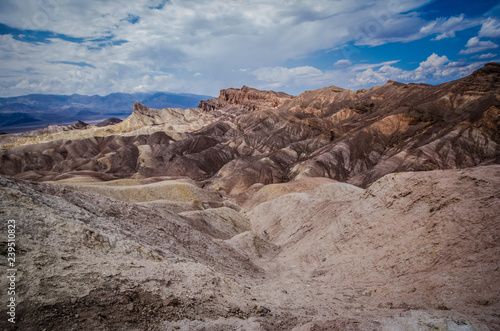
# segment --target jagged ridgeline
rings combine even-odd
[[[170,93],[162,92],[152,92],[150,93],[135,93],[131,94],[121,93],[114,93],[103,96],[95,95],[91,96],[75,94],[71,95],[33,94],[23,96],[0,98],[0,132],[15,133],[43,128],[49,125],[57,125],[61,126],[80,121],[91,123],[97,123],[105,118],[115,118],[112,122],[116,122],[116,117],[122,119],[130,115],[134,101],[138,101],[154,108],[176,107],[183,108],[196,107],[200,99],[205,99],[210,97],[199,95]]]
[[[91,176],[102,179],[137,178],[156,176],[186,176],[195,180],[207,180],[209,185],[229,193],[239,193],[256,183],[266,184],[286,182],[293,179],[307,177],[325,177],[365,187],[384,175],[394,172],[461,168],[500,162],[498,125],[499,115],[500,64],[489,63],[466,78],[435,86],[420,84],[404,84],[391,81],[384,85],[365,90],[354,91],[331,87],[306,92],[294,97],[286,94],[247,88],[222,90],[218,98],[202,101],[196,109],[150,109],[136,102],[132,115],[120,123],[103,127],[90,126],[65,128],[57,127],[16,135],[0,136],[1,150],[0,172],[5,175],[40,181],[55,180],[72,176]]]

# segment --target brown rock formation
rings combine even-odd
[[[270,108],[275,108],[281,105],[287,100],[294,98],[284,92],[262,91],[244,86],[240,89],[232,88],[221,90],[218,98],[210,99],[205,101],[201,101],[198,108],[208,112],[226,107],[231,108],[242,108],[247,110],[254,111]]]
[[[96,124],[97,127],[103,127],[120,123],[123,120],[116,118],[112,117],[102,121]]]
[[[84,138],[87,133],[90,138],[78,140],[78,135],[67,136],[71,142],[53,141],[46,145],[33,145],[2,150],[1,169],[3,174],[22,176],[26,171],[45,172],[37,178],[44,180],[47,174],[82,170],[111,173],[115,176],[125,177],[134,174],[142,176],[186,175],[194,179],[208,179],[215,188],[234,193],[240,192],[255,183],[270,184],[303,177],[327,177],[365,187],[385,174],[398,171],[461,168],[500,162],[499,108],[500,102],[500,65],[492,63],[463,79],[435,86],[420,84],[403,84],[390,81],[385,85],[357,92],[331,87],[306,92],[296,97],[270,91],[260,91],[249,88],[222,90],[219,98],[201,102],[198,110],[155,110],[136,103],[132,115],[126,120],[109,128],[114,135],[103,142],[93,143],[90,137],[94,131],[80,130]],[[85,145],[68,151],[67,144],[74,146],[81,144]],[[120,137],[119,132],[127,132],[130,138]],[[167,132],[148,136],[154,131]]]

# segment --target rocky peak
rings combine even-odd
[[[135,101],[133,111],[130,117],[125,120],[134,123],[133,126],[138,126],[138,127],[150,125],[156,125],[165,123],[165,117],[168,112],[164,109],[162,110],[150,108],[138,102]]]
[[[244,86],[241,89],[231,88],[221,90],[218,98],[201,101],[198,107],[205,111],[210,111],[228,106],[239,106],[252,111],[278,107],[286,101],[294,97],[283,92],[263,91]]]
[[[78,130],[87,128],[88,126],[89,128],[89,124],[86,123],[80,120],[74,124],[73,127],[74,129],[78,129]]]
[[[224,100],[231,103],[239,104],[243,104],[247,101],[252,100],[256,100],[265,102],[280,101],[283,99],[289,99],[293,97],[283,92],[263,91],[252,88],[244,86],[240,89],[232,88],[220,90],[220,94],[219,99]]]
[[[496,63],[492,62],[493,63],[488,63],[481,68],[475,71],[469,76],[464,78],[464,80],[468,80],[477,81],[477,83],[484,85],[489,85],[488,87],[496,89],[500,87],[500,63]],[[485,86],[481,86],[484,88]]]
[[[500,63],[492,62],[485,64],[484,67],[479,69],[474,72],[477,74],[500,74]]]
[[[149,112],[149,108],[148,107],[144,105],[139,102],[135,102],[134,105],[133,109],[133,113],[138,114],[145,114]]]
[[[452,91],[457,93],[466,94],[481,94],[495,92],[500,92],[500,63],[493,63],[488,63],[481,68],[476,70],[470,75],[461,79],[449,83],[441,84],[446,87],[452,85]]]
[[[98,127],[103,127],[112,125],[117,124],[121,122],[122,122],[122,120],[118,118],[113,117],[106,119],[102,121],[95,125]]]

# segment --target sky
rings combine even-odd
[[[129,93],[158,91],[199,94],[217,96],[220,89],[247,86],[268,90],[282,91],[295,95],[309,90],[333,85],[354,90],[385,84],[388,80],[437,84],[463,77],[489,62],[500,62],[500,5],[497,1],[445,0],[170,0],[22,0],[0,0],[0,97],[39,93],[48,94],[68,94],[105,95],[115,92]]]

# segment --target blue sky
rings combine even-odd
[[[138,92],[161,91],[194,93],[217,96],[220,89],[245,85],[262,89],[270,89],[295,94],[308,90],[333,85],[354,90],[383,84],[388,80],[437,84],[465,76],[488,62],[500,62],[500,5],[495,1],[446,0],[440,1],[418,0],[211,0],[155,0],[117,1],[27,0],[23,1],[1,0],[0,8],[0,96],[14,96],[35,93],[104,95],[114,92]]]

